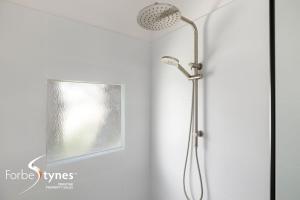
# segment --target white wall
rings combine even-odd
[[[276,84],[276,151],[276,198],[279,200],[283,200],[287,199],[292,200],[298,200],[300,195],[299,187],[300,183],[300,165],[299,148],[300,138],[299,134],[300,108],[300,92],[299,88],[300,83],[299,78],[300,70],[299,66],[300,60],[299,54],[300,50],[300,39],[299,41],[300,29],[299,21],[300,15],[299,11],[300,7],[300,2],[296,0],[276,0]]]
[[[149,72],[149,47],[147,43],[115,33],[49,15],[2,1],[0,1],[0,89],[1,93],[0,106],[0,196],[0,200],[28,199],[59,200],[72,199],[76,200],[89,199],[118,200],[148,200],[149,160],[148,152],[149,130]],[[60,166],[50,170],[77,172],[74,185],[75,189],[71,191],[45,190],[43,183],[21,196],[17,194],[25,189],[31,182],[5,181],[5,168],[13,171],[26,170],[29,161],[45,152],[46,108],[46,82],[48,78],[54,79],[87,81],[107,83],[126,83],[126,150]]]
[[[232,4],[216,12],[208,19],[201,19],[197,21],[202,36],[205,42],[200,41],[200,46],[205,46],[204,52],[205,78],[200,84],[200,112],[204,115],[198,120],[204,130],[205,136],[200,153],[202,159],[202,169],[205,168],[209,193],[205,192],[205,199],[214,200],[264,200],[269,199],[269,163],[270,157],[269,142],[269,44],[268,0],[235,0]],[[190,27],[185,27],[168,35],[152,44],[152,62],[153,67],[152,76],[152,114],[151,153],[152,199],[159,200],[180,200],[184,199],[182,183],[182,175],[187,141],[191,93],[191,83],[186,80],[178,70],[159,63],[159,58],[164,55],[177,56],[185,66],[192,61],[192,31]],[[195,192],[200,192],[197,187]]]

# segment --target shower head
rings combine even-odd
[[[169,56],[164,56],[161,58],[161,62],[166,64],[176,66],[187,78],[191,78],[192,76],[179,64],[179,60],[176,58]]]
[[[170,4],[164,3],[155,3],[153,4],[148,6],[142,9],[139,13],[137,19],[138,24],[145,29],[154,31],[158,31],[172,26],[178,22],[181,18],[181,14],[178,8]]]
[[[181,15],[181,13],[177,7],[171,4],[165,3],[155,3],[153,4],[143,8],[139,13],[137,17],[137,23],[143,28],[147,30],[156,31],[157,31],[168,28],[174,25],[179,21],[181,20],[188,24],[189,24],[193,27],[194,33],[194,63],[198,65],[198,32],[196,24],[191,20]]]
[[[161,58],[161,62],[166,64],[171,65],[178,67],[179,63],[179,60],[176,58],[169,56],[164,56]]]

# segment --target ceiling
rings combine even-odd
[[[59,16],[89,24],[95,26],[107,29],[134,37],[147,40],[155,39],[165,33],[175,29],[183,25],[178,23],[178,26],[173,28],[159,33],[155,32],[150,32],[143,29],[136,23],[136,17],[140,9],[155,2],[152,0],[9,0],[9,1],[31,8],[35,9],[54,15]],[[217,7],[223,6],[233,0],[161,0],[158,2],[165,2],[173,4],[179,8],[184,16],[194,20],[208,13]]]

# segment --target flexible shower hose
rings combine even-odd
[[[184,193],[187,200],[192,200],[192,198],[190,198],[187,191],[186,182],[187,163],[188,161],[190,149],[191,147],[191,153],[193,150],[193,144],[191,144],[192,133],[192,129],[194,121],[194,117],[193,113],[194,107],[194,85],[193,83],[192,94],[191,113],[190,122],[188,139],[188,143],[185,161],[184,167],[183,178],[183,183]],[[201,171],[198,154],[198,137],[200,136],[195,136],[197,137],[195,143],[195,153],[198,173],[201,190],[200,200],[204,199],[203,198],[203,183],[202,178]],[[192,165],[192,162],[190,162],[190,165]]]

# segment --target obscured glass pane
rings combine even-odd
[[[112,85],[89,83],[48,80],[48,107],[47,158],[48,162],[97,153],[120,148],[123,146],[122,123],[122,85]]]

